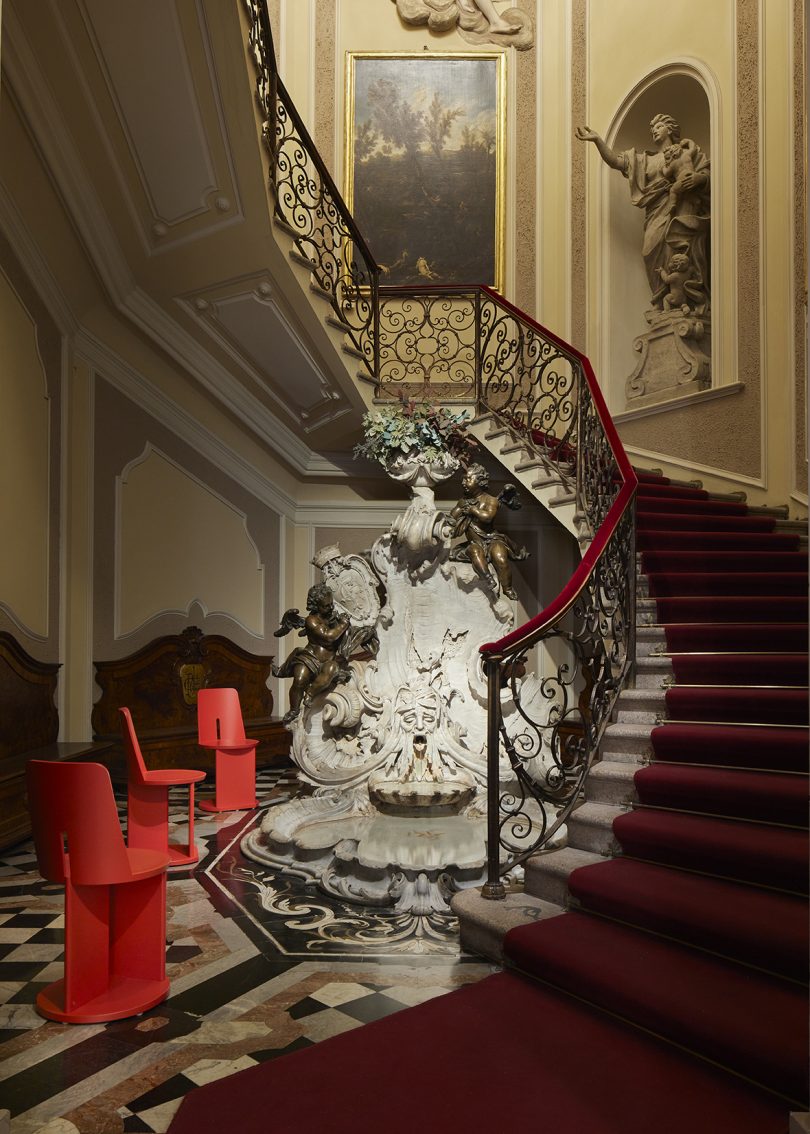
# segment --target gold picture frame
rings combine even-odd
[[[346,70],[345,197],[359,228],[381,268],[382,285],[488,285],[503,290],[505,253],[506,129],[506,55],[496,52],[347,52]]]

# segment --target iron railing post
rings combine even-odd
[[[474,323],[475,347],[474,364],[476,410],[479,414],[483,407],[483,390],[482,385],[481,362],[482,353],[481,348],[482,318],[482,293],[480,287],[475,290],[474,307]]]
[[[482,889],[482,896],[487,899],[496,900],[505,898],[505,888],[500,878],[500,834],[499,811],[500,786],[499,767],[500,739],[500,692],[501,656],[490,655],[483,661],[487,679],[487,879]]]

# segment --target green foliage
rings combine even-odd
[[[467,432],[465,412],[454,413],[425,401],[417,403],[411,399],[402,399],[400,403],[363,415],[365,438],[354,448],[354,455],[379,461],[383,466],[387,466],[396,455],[417,450],[428,462],[450,455],[465,466],[473,456],[477,443]]]

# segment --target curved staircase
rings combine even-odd
[[[465,942],[507,966],[483,981],[191,1093],[171,1124],[171,1134],[207,1134],[239,1091],[242,1134],[329,1130],[333,1134],[409,1134],[415,1122],[452,1134],[502,1130],[507,1124],[571,1134],[789,1134],[790,1112],[807,1108],[807,875],[808,847],[806,526],[643,473],[638,502],[637,686],[622,693],[580,805],[569,818],[569,845],[527,861],[524,891],[497,903],[468,890],[454,899]],[[306,1101],[287,1087],[299,1074],[307,1082]]]
[[[616,720],[606,729],[601,762],[590,775],[585,801],[569,822],[571,848],[530,860],[526,873],[527,893],[570,908],[564,916],[511,929],[502,945],[506,963],[803,1105],[807,1095],[807,903],[808,823],[807,552],[799,524],[642,473],[637,507],[639,566],[637,686],[620,695]]]

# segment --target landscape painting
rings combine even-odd
[[[505,57],[502,53],[385,55],[348,54],[346,198],[360,229],[381,269],[381,285],[439,285],[484,284],[501,288],[503,272],[504,118]]]

